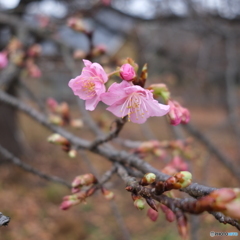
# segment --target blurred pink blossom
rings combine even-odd
[[[93,63],[87,60],[83,60],[85,66],[82,71],[81,75],[77,76],[75,79],[71,79],[68,85],[73,91],[75,95],[79,96],[79,98],[86,100],[85,107],[86,105],[86,109],[91,111],[95,109],[100,100],[100,95],[106,91],[106,89],[104,83],[108,82],[108,77],[101,65],[97,63]]]
[[[186,124],[190,121],[190,114],[188,110],[188,109],[182,107],[178,102],[173,100],[169,100],[168,103],[170,107],[170,111],[169,111],[168,115],[170,119],[170,123],[175,126],[181,124],[179,123]]]
[[[155,222],[157,220],[158,216],[159,215],[157,211],[156,211],[151,208],[149,208],[147,214],[147,215],[151,220]]]
[[[114,83],[110,86],[107,93],[102,94],[101,99],[105,104],[110,105],[107,110],[111,112],[118,117],[123,117],[127,115],[129,120],[135,123],[139,123],[140,124],[145,122],[149,117],[154,116],[162,116],[168,113],[169,109],[168,105],[159,104],[156,100],[153,99],[153,95],[151,91],[138,86],[126,81],[122,81],[120,84]]]
[[[5,52],[0,52],[0,69],[1,69],[5,68],[8,64],[8,62],[7,53]]]
[[[127,80],[128,81],[133,80],[136,76],[136,74],[134,68],[129,64],[125,64],[121,66],[120,71],[120,76],[123,80]]]

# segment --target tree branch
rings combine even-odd
[[[40,177],[46,180],[62,184],[63,185],[69,187],[67,188],[71,188],[71,184],[60,178],[55,176],[51,176],[44,173],[23,162],[18,158],[12,154],[7,150],[0,145],[0,153],[5,159],[18,166],[24,170]]]

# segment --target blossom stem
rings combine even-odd
[[[115,70],[117,71],[114,71],[108,74],[108,77],[112,77],[111,76],[116,74],[120,72],[120,70]]]

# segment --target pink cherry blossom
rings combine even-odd
[[[136,74],[134,68],[129,64],[125,64],[121,66],[120,71],[120,76],[123,80],[127,80],[128,81],[133,80],[136,76]]]
[[[71,79],[68,85],[73,91],[75,95],[79,96],[80,99],[86,100],[85,107],[86,105],[86,109],[91,111],[95,109],[100,100],[100,95],[106,91],[106,89],[104,83],[106,83],[108,79],[108,77],[101,65],[97,63],[93,63],[87,60],[83,60],[85,66],[82,71],[81,75],[77,76],[75,79]]]
[[[1,69],[5,68],[8,64],[7,53],[5,52],[0,52],[0,69]]]
[[[173,100],[169,100],[168,103],[170,106],[170,110],[168,114],[168,115],[170,119],[170,123],[175,126],[181,123],[182,124],[187,124],[190,120],[190,115],[189,110],[181,106],[178,102]]]
[[[120,84],[114,83],[110,86],[107,93],[103,93],[101,97],[102,101],[106,104],[110,106],[106,109],[111,112],[118,117],[123,117],[127,115],[129,120],[135,123],[144,123],[148,117],[155,116],[162,116],[168,113],[169,109],[168,105],[159,104],[156,100],[153,99],[153,95],[151,91],[138,86],[126,81],[122,81]]]

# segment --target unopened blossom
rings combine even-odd
[[[8,64],[8,62],[7,53],[5,52],[0,52],[0,69],[1,69],[5,68]]]
[[[160,207],[163,212],[165,215],[167,221],[172,222],[175,220],[175,215],[172,211],[171,209],[170,209],[166,206],[162,204],[160,204]]]
[[[133,85],[131,82],[123,81],[120,84],[114,83],[110,86],[107,93],[102,94],[101,99],[105,104],[110,105],[107,110],[111,112],[118,117],[123,117],[128,115],[129,121],[140,124],[145,122],[149,117],[154,116],[162,116],[168,113],[169,109],[168,105],[159,104],[156,100],[153,99],[153,95],[151,91],[143,88],[139,86]]]
[[[170,119],[170,123],[175,126],[181,123],[183,124],[187,124],[190,120],[190,114],[188,110],[188,109],[182,107],[177,101],[169,100],[168,103],[170,107],[170,111],[169,111],[168,115]]]
[[[75,79],[71,79],[68,85],[73,91],[75,95],[80,96],[78,97],[82,99],[87,101],[85,103],[86,109],[91,111],[95,109],[100,100],[100,98],[101,94],[105,92],[106,90],[104,83],[106,83],[108,79],[108,77],[101,65],[97,63],[93,63],[87,60],[83,60],[85,66],[82,71],[81,75],[77,76]]]
[[[135,70],[134,69],[131,65],[127,63],[127,64],[122,65],[120,69],[120,76],[123,80],[127,80],[128,81],[133,80],[136,76]]]
[[[151,208],[149,208],[147,214],[147,215],[151,220],[155,222],[157,220],[159,213]]]

